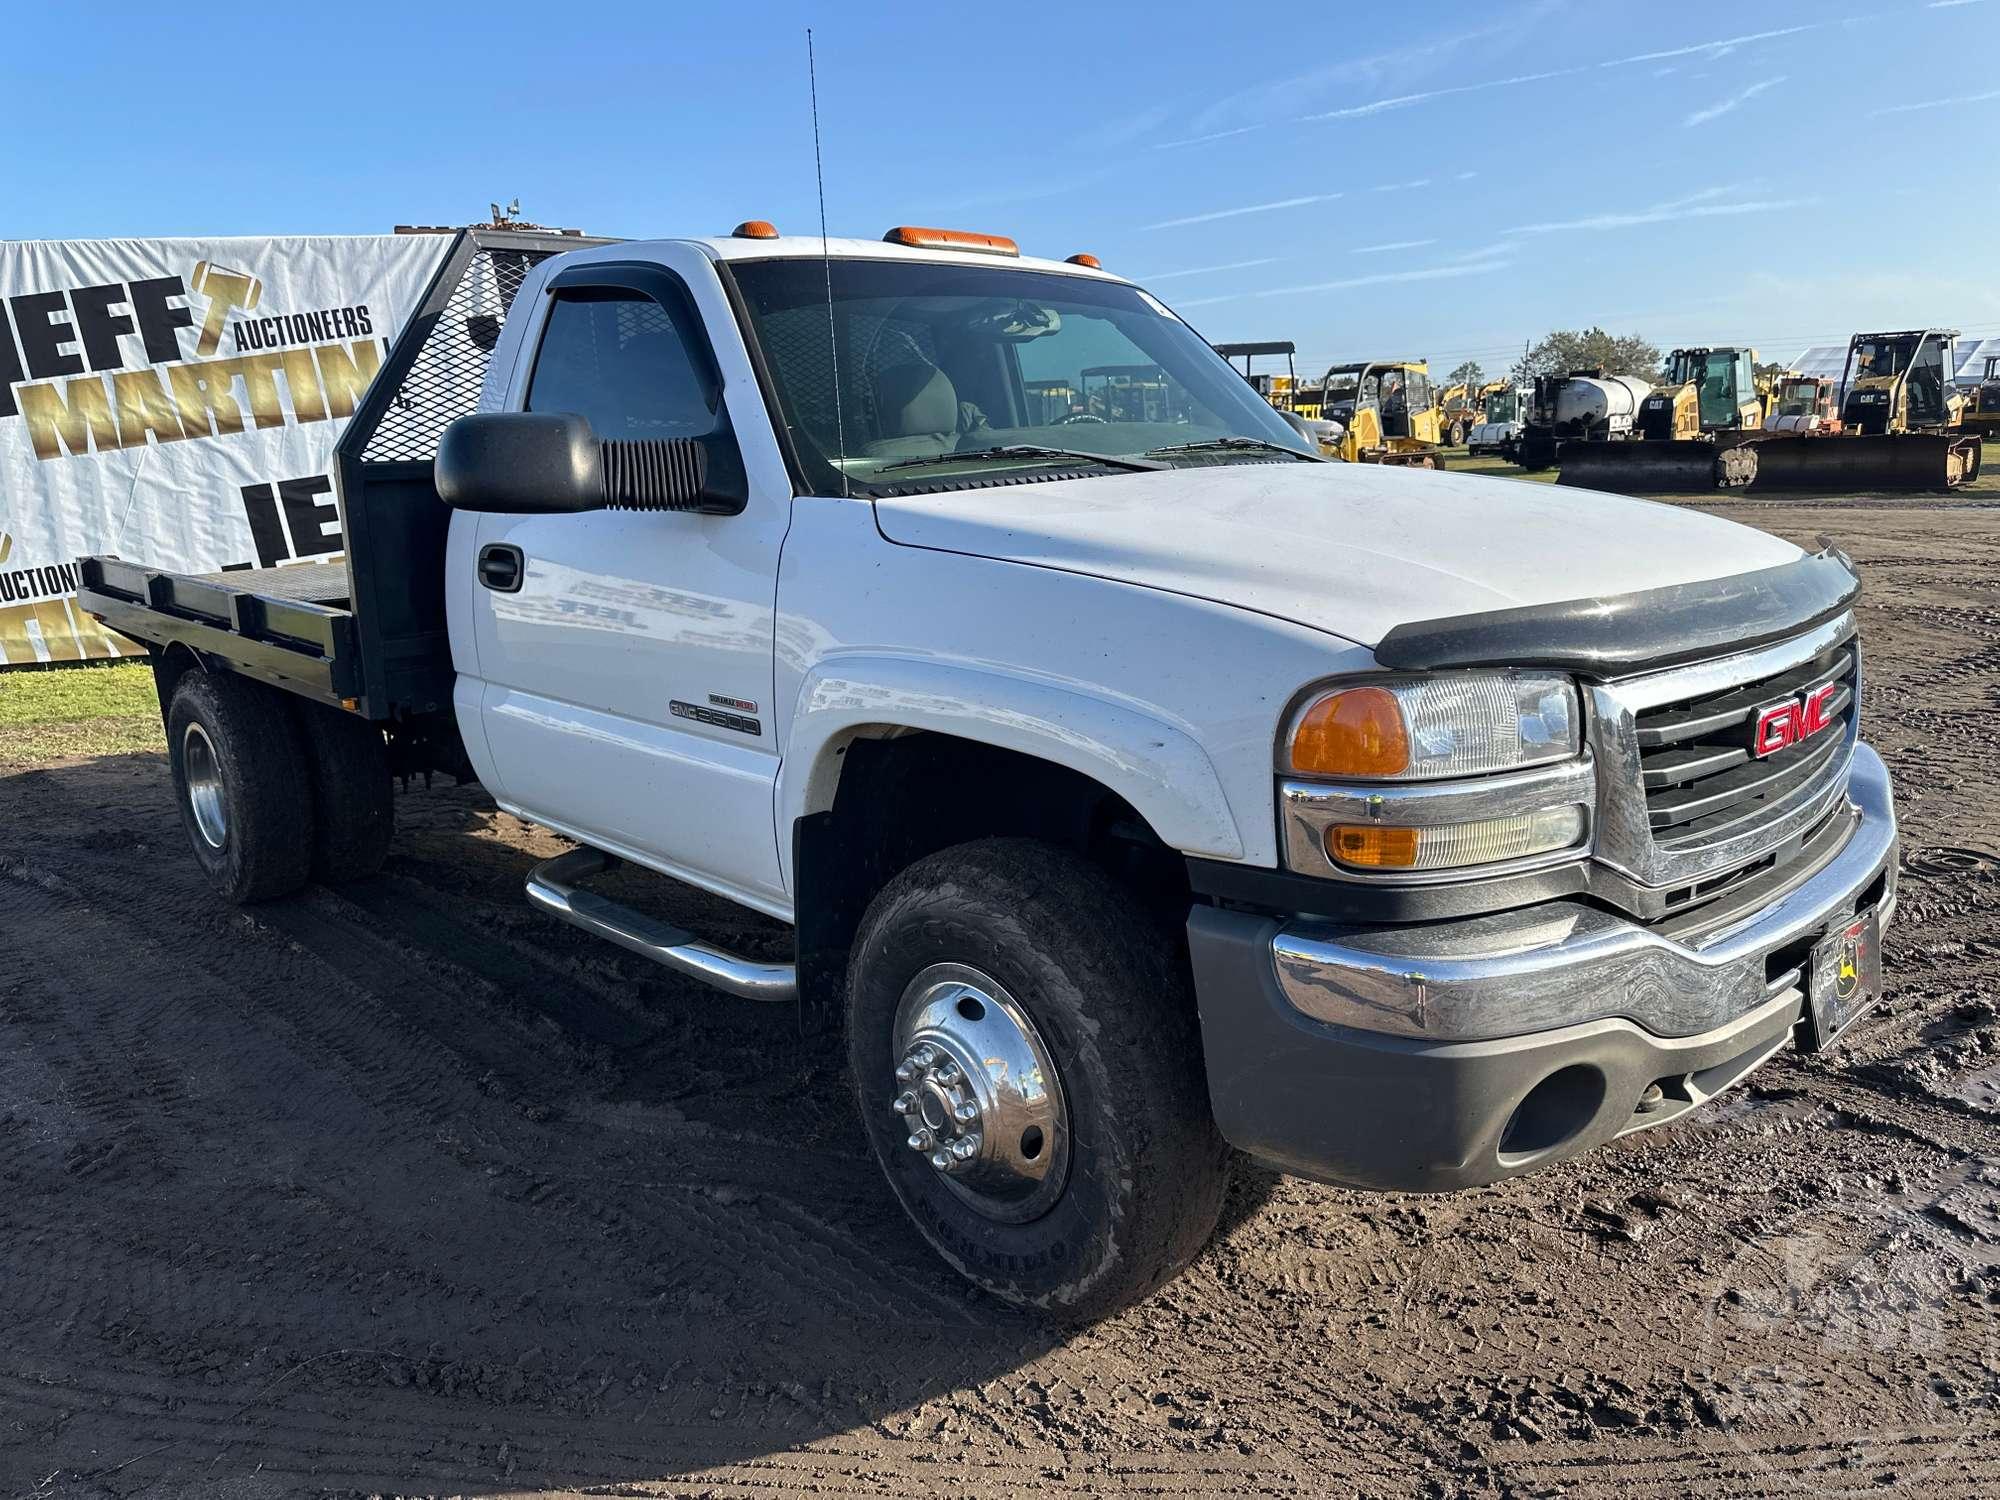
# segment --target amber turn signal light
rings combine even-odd
[[[1093,269],[1101,269],[1101,262],[1097,256],[1086,252],[1074,254],[1066,257],[1066,263]]]
[[[1417,864],[1419,832],[1416,828],[1369,825],[1335,825],[1326,831],[1327,854],[1342,864],[1361,868],[1382,869],[1407,869]]]
[[[1292,767],[1300,773],[1336,776],[1394,776],[1406,770],[1410,762],[1409,742],[1400,705],[1393,692],[1378,686],[1361,686],[1332,694],[1315,702],[1300,719],[1292,735],[1291,754]]]
[[[774,239],[780,237],[779,232],[771,222],[759,220],[750,220],[740,223],[732,232],[732,237],[752,239]]]

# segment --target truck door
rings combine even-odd
[[[453,555],[477,575],[448,585],[455,598],[471,595],[485,737],[502,804],[587,842],[768,910],[783,910],[771,801],[778,763],[772,706],[775,580],[792,490],[776,457],[748,450],[769,438],[769,423],[713,269],[694,247],[665,247],[645,263],[585,260],[540,283],[539,304],[516,312],[531,318],[506,398],[509,409],[582,413],[601,439],[682,438],[715,433],[725,400],[750,476],[748,506],[735,515],[620,511],[479,518],[475,559]],[[725,362],[706,330],[731,330]]]

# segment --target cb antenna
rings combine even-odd
[[[837,462],[841,477],[842,497],[849,498],[849,484],[845,462],[844,413],[840,381],[835,312],[831,279],[831,260],[828,240],[821,144],[816,87],[816,69],[812,29],[807,27],[809,87],[815,160],[815,170],[822,244],[828,334],[836,424]]]

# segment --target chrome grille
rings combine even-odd
[[[1762,819],[1769,809],[1821,775],[1840,750],[1854,709],[1857,672],[1856,646],[1848,640],[1801,665],[1743,685],[1642,711],[1634,716],[1641,780],[1652,837],[1665,848],[1691,848],[1723,838]],[[1824,706],[1825,727],[1804,740],[1759,759],[1752,740],[1761,710],[1773,705],[1802,698],[1830,685],[1835,690]]]
[[[1644,886],[1674,889],[1699,886],[1755,862],[1819,822],[1843,795],[1856,739],[1860,665],[1852,615],[1843,615],[1787,641],[1647,674],[1590,685],[1590,741],[1600,774],[1595,858]],[[1831,682],[1841,687],[1827,706],[1834,720],[1827,728],[1766,758],[1752,755],[1750,739],[1759,710]]]

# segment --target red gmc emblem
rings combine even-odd
[[[1834,721],[1828,716],[1827,705],[1841,689],[1841,683],[1834,682],[1823,685],[1804,697],[1771,705],[1758,711],[1754,724],[1752,750],[1756,757],[1763,758],[1803,741],[1828,727]]]

